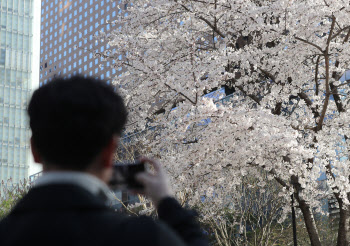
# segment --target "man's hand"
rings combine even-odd
[[[144,162],[150,163],[154,168],[155,173],[153,174],[149,172],[145,172],[137,174],[136,177],[137,181],[138,181],[144,185],[144,188],[143,193],[147,196],[152,200],[156,207],[158,207],[160,201],[163,199],[167,197],[171,197],[173,195],[169,184],[168,183],[168,179],[161,165],[158,161],[144,157],[143,156],[140,160]]]

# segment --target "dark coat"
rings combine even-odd
[[[160,221],[155,221],[147,216],[133,217],[115,212],[106,206],[101,200],[82,188],[75,185],[59,185],[55,184],[34,188],[21,200],[10,214],[0,222],[0,246],[29,245],[58,245],[62,246],[71,245],[82,245],[86,246],[93,245],[108,245],[153,246],[162,245],[169,246],[192,245],[201,246],[207,244],[193,214],[189,211],[185,210],[172,198],[168,198],[161,201],[158,211]]]

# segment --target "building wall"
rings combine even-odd
[[[61,1],[57,0],[42,0],[41,5],[41,28],[40,73],[40,85],[47,83],[55,76],[69,77],[75,74],[82,74],[109,80],[121,72],[121,68],[111,69],[112,61],[103,61],[103,58],[95,55],[97,53],[104,54],[109,47],[106,40],[98,41],[93,37],[101,31],[107,33],[118,26],[107,23],[116,20],[123,12],[126,6],[120,7],[118,0],[113,1],[109,0],[65,0]]]
[[[6,180],[12,177],[14,184],[20,180],[28,177],[29,132],[28,121],[26,111],[28,100],[31,93],[32,59],[32,42],[33,36],[32,32],[33,10],[33,0],[1,0],[0,5],[0,147],[0,180]]]

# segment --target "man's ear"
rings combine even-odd
[[[119,137],[117,136],[113,136],[110,140],[107,145],[103,150],[101,154],[101,159],[103,163],[103,167],[108,168],[113,166],[114,154],[115,156],[116,149],[118,145]]]
[[[31,151],[33,156],[33,158],[36,163],[43,163],[41,162],[42,160],[42,159],[34,144],[33,145],[33,140],[34,139],[30,138]]]

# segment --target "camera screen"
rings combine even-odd
[[[113,175],[109,185],[118,188],[140,189],[142,189],[143,185],[136,181],[135,176],[137,173],[144,172],[145,170],[145,166],[143,162],[137,162],[133,163],[116,163],[114,166]]]

